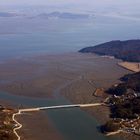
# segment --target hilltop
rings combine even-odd
[[[56,12],[46,13],[42,13],[34,17],[31,18],[40,18],[47,19],[51,18],[66,19],[87,19],[91,16],[88,14],[80,14],[76,13],[62,12],[54,11]]]
[[[105,55],[114,56],[116,58],[121,59],[125,61],[136,62],[140,62],[140,40],[130,40],[124,41],[116,40],[118,41],[113,41],[109,42],[94,46],[81,49],[79,52],[84,53],[95,53],[101,55]]]

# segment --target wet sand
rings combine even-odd
[[[22,96],[29,96],[39,98],[58,98],[58,96],[64,96],[74,103],[93,103],[98,102],[104,100],[104,97],[97,97],[93,96],[93,94],[97,88],[107,88],[116,83],[120,82],[119,78],[126,74],[131,72],[122,68],[117,65],[120,60],[105,58],[95,55],[91,54],[87,54],[71,53],[72,54],[54,55],[45,55],[20,59],[17,59],[0,64],[0,90],[3,91]],[[22,123],[25,124],[23,129],[20,132],[24,139],[29,140],[27,139],[40,140],[44,137],[50,139],[54,139],[55,136],[59,139],[57,140],[62,139],[61,135],[52,125],[49,120],[39,113],[37,115],[31,114],[32,117],[28,116],[21,117],[19,118]],[[107,108],[101,107],[94,109],[91,108],[85,110],[97,118],[103,123],[109,118],[109,109]],[[56,95],[56,89],[61,86],[61,95]],[[43,134],[39,136],[34,137],[38,132],[42,132],[43,128]]]
[[[55,128],[47,116],[47,115],[42,112],[34,112],[32,113],[24,114],[20,116],[18,116],[18,121],[23,124],[23,126],[19,133],[20,137],[21,135],[21,140],[45,140],[43,139],[50,140],[63,140],[63,138]]]

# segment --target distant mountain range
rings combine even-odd
[[[136,62],[140,62],[140,40],[128,40],[126,41],[113,41],[102,44],[96,46],[90,47],[85,48],[80,50],[79,52],[84,53],[95,53],[101,55],[105,55],[114,56],[116,58],[121,59],[125,61]]]
[[[24,16],[26,15],[23,16],[30,18],[31,19],[41,18],[42,19],[52,19],[50,18],[59,19],[87,19],[92,16],[94,15],[86,14],[81,14],[66,12],[59,12],[55,11],[57,12],[45,13],[41,13],[37,15],[31,16],[32,15],[28,15]],[[20,14],[9,12],[0,12],[0,17],[4,17],[2,18],[8,17],[6,18],[11,17],[18,17],[16,16],[22,17],[23,15],[24,14]]]
[[[54,18],[69,19],[86,19],[90,17],[90,15],[88,14],[79,14],[75,13],[61,12],[63,13],[59,12],[54,12],[50,13],[42,13],[34,17],[34,18],[38,18],[36,17],[41,18],[47,18],[45,19]]]

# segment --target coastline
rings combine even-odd
[[[95,86],[93,82],[93,86],[106,87],[114,84],[117,82],[119,82],[118,78],[119,78],[125,74],[131,72],[120,68],[115,64],[120,60],[115,59],[103,58],[97,55],[90,54],[70,53],[71,54],[59,55],[46,55],[34,57],[29,58],[24,60],[18,59],[20,60],[12,60],[0,65],[0,75],[1,81],[0,86],[0,90],[15,94],[16,95],[36,97],[38,98],[41,97],[49,98],[53,98],[53,90],[55,89],[64,83],[74,80],[82,79],[86,78],[94,82],[95,80]],[[101,71],[104,70],[103,72]]]
[[[10,92],[12,94],[19,95],[27,97],[44,98],[51,98],[51,99],[55,98],[54,93],[55,89],[67,82],[70,83],[61,89],[61,94],[74,103],[89,103],[99,101],[101,101],[105,98],[92,96],[96,88],[107,88],[112,85],[119,82],[119,78],[123,75],[130,72],[119,67],[116,65],[119,60],[113,59],[105,58],[95,55],[84,55],[79,53],[77,54],[72,54],[60,56],[42,56],[26,60],[27,61],[19,60],[13,61],[9,63],[9,62],[0,66],[4,68],[10,67],[14,64],[14,69],[6,69],[5,75],[9,74],[8,75],[7,81],[13,77],[21,77],[13,81],[5,82],[0,85],[0,89],[4,91]],[[99,107],[94,110],[93,108],[87,109],[83,109],[87,112],[96,118],[99,122],[103,123],[108,118],[109,112],[108,108]],[[21,136],[23,133],[27,140],[31,136],[28,135],[34,134],[31,127],[28,133],[24,127],[20,130]],[[28,130],[32,122],[29,118],[29,120],[25,117],[18,117],[26,126]],[[101,112],[106,116],[104,120],[101,116],[97,113]],[[44,127],[43,121],[40,128]],[[32,79],[28,79],[28,75],[30,75]],[[48,126],[52,126],[52,124],[47,123]],[[37,120],[37,125],[41,124]],[[52,133],[55,132],[53,128],[52,129]],[[37,75],[33,78],[34,73]],[[4,76],[0,75],[4,80]],[[34,131],[37,132],[37,127]],[[22,79],[23,76],[26,79]],[[36,85],[36,87],[33,91],[33,89]],[[36,140],[40,139],[36,137]],[[44,122],[46,119],[44,117]],[[54,135],[51,135],[50,137],[50,138]],[[16,68],[16,71],[13,70]],[[23,66],[24,68],[22,72]],[[29,124],[25,123],[28,122]],[[34,117],[35,120],[35,114]],[[33,68],[32,66],[33,63]],[[55,134],[58,135],[60,134]]]
[[[51,138],[58,140],[63,140],[63,137],[61,135],[56,129],[48,118],[47,115],[45,118],[42,112],[29,112],[31,113],[21,114],[17,114],[19,115],[15,118],[19,120],[17,121],[21,123],[20,128],[19,126],[17,130],[16,128],[16,132],[18,129],[18,137],[19,135],[21,139],[32,140],[30,139],[36,140],[43,139],[44,137],[48,139],[49,140],[53,139]],[[20,140],[19,137],[18,140]]]

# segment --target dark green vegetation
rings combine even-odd
[[[107,92],[111,94],[116,94],[114,95],[120,96],[126,93],[128,89],[131,89],[131,93],[132,91],[132,90],[137,93],[140,93],[140,72],[138,72],[138,73],[126,75],[120,79],[120,80],[123,82],[118,85],[119,86],[113,87],[111,87]]]
[[[132,89],[136,92],[139,92],[140,94],[140,72],[138,72],[138,73],[126,75],[125,76],[121,78],[121,81],[125,82],[125,83],[127,87],[128,88]]]
[[[107,123],[101,126],[102,133],[103,132],[113,132],[121,129],[126,130],[131,129],[132,131],[135,126],[136,131],[140,129],[140,118],[139,120],[140,112],[140,97],[136,97],[131,99],[125,99],[125,101],[123,97],[119,98],[113,98],[113,96],[110,100],[112,101],[109,103],[115,103],[110,106],[111,110],[111,116],[112,120],[108,121]],[[133,130],[132,132],[134,132]]]
[[[123,99],[121,99],[117,101],[113,102],[115,103],[111,108],[111,117],[116,118],[118,118],[127,119],[125,118],[129,119],[133,119],[137,118],[140,114],[140,97],[138,97],[131,99],[127,99],[123,101]]]
[[[121,96],[117,98],[113,97],[110,99],[110,103],[113,104],[112,109],[111,107],[112,116],[116,118],[121,118],[126,119],[124,118],[132,119],[137,117],[137,115],[140,115],[140,96],[136,97],[137,92],[139,95],[140,91],[140,72],[133,74],[126,75],[120,79],[124,82],[122,83],[121,83],[117,86],[109,89],[108,92],[115,95],[119,96]]]
[[[15,138],[15,136],[13,132],[14,124],[14,122],[12,120],[12,114],[14,113],[13,110],[4,108],[2,107],[0,107],[0,140],[14,140]]]
[[[114,56],[116,58],[121,59],[125,61],[138,62],[140,62],[140,40],[129,40],[127,41],[113,41],[102,44],[96,46],[90,47],[85,48],[80,50],[79,52],[84,53],[96,53],[100,55],[105,55]]]
[[[139,120],[140,112],[140,95],[139,97],[140,89],[140,72],[138,72],[138,73],[126,75],[125,76],[121,78],[122,83],[118,84],[118,85],[113,87],[106,91],[110,94],[112,94],[112,95],[109,100],[108,103],[110,105],[111,115],[110,115],[113,120],[109,121],[104,125],[101,127],[104,132],[111,132],[119,130],[120,128],[123,129],[129,129],[128,125],[132,126],[132,121],[130,120],[135,120],[133,124],[135,128],[139,130],[140,126],[140,118]],[[130,128],[133,129],[133,128],[134,127]]]

